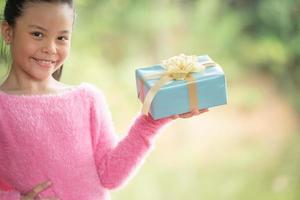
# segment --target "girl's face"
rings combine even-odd
[[[25,5],[22,15],[16,19],[15,27],[10,27],[6,24],[6,33],[12,37],[10,43],[13,63],[12,64],[13,69],[17,72],[30,77],[36,80],[41,80],[48,79],[64,62],[69,53],[73,21],[74,16],[73,9],[68,4],[54,3],[39,3],[33,3]]]

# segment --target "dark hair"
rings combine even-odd
[[[72,9],[73,7],[73,0],[6,0],[6,4],[4,10],[4,20],[12,27],[14,27],[16,22],[16,19],[21,16],[22,16],[24,8],[28,3],[40,3],[44,2],[53,3],[63,3],[68,4]],[[63,66],[62,66],[51,75],[57,80],[61,80],[60,79],[62,72]]]

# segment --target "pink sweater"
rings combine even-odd
[[[58,197],[63,200],[105,200],[110,199],[108,190],[118,187],[124,183],[143,159],[151,146],[152,139],[159,129],[170,120],[168,119],[154,120],[150,117],[141,115],[136,118],[127,134],[121,141],[117,141],[108,107],[101,92],[93,86],[87,83],[83,83],[76,88],[60,94],[26,96],[22,95],[9,95],[0,91],[0,200],[20,200],[20,194],[26,193],[37,185],[48,180],[52,181],[52,186],[41,193],[39,197]]]

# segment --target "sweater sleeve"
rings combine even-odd
[[[14,188],[8,184],[4,182],[1,179],[0,182],[0,200],[20,200],[21,196],[21,195],[18,191],[14,190]]]
[[[93,126],[92,136],[94,139],[94,145],[95,159],[101,183],[103,186],[109,189],[114,189],[124,184],[128,178],[132,175],[136,168],[140,165],[152,146],[152,142],[154,137],[160,128],[171,120],[170,118],[155,120],[150,116],[140,115],[136,117],[127,134],[122,140],[118,141],[114,129],[110,113],[105,99],[100,91],[94,95],[94,102],[92,105],[92,128]]]
[[[1,191],[0,189],[0,200],[20,200],[21,196],[19,192],[15,191]]]

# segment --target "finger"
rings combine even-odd
[[[179,116],[178,114],[175,115],[171,116],[171,119],[175,119],[174,120],[180,117]]]
[[[40,193],[52,185],[53,184],[49,181],[42,183],[36,186],[33,190],[26,194],[26,197],[33,198],[35,197]]]
[[[190,118],[190,117],[198,115],[204,113],[208,111],[208,109],[203,109],[199,110],[197,109],[193,109],[193,110],[187,113],[180,114],[179,117],[184,118]]]
[[[189,113],[184,113],[179,115],[180,118],[188,118],[193,116],[193,113],[191,112],[187,112]]]
[[[190,112],[194,115],[196,115],[200,114],[200,111],[197,109],[193,110]]]
[[[199,114],[204,113],[209,111],[209,109],[200,109],[202,110],[198,110]]]
[[[209,109],[201,109],[203,110],[199,110],[193,111],[193,116],[196,116],[209,111],[207,110]]]

